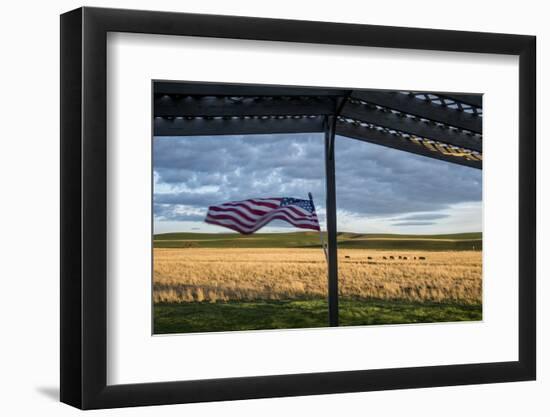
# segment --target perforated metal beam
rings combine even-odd
[[[348,101],[343,108],[341,114],[342,116],[369,122],[381,126],[446,143],[452,145],[482,152],[482,142],[480,138],[463,133],[459,130],[450,129],[449,127],[442,127],[438,126],[434,123],[419,121],[415,119],[395,114],[390,111],[383,111],[366,105],[353,103]]]
[[[281,119],[269,117],[267,119],[257,118],[253,118],[249,119],[245,118],[230,119],[218,118],[207,119],[203,118],[193,118],[189,120],[185,118],[171,118],[171,119],[156,117],[154,120],[154,136],[190,136],[213,135],[256,134],[304,133],[324,131],[323,123],[324,117],[308,117],[296,119],[292,118],[285,118]]]
[[[156,95],[154,103],[154,110],[155,116],[167,117],[186,116],[218,116],[285,115],[325,115],[334,114],[336,102],[335,97],[321,96],[314,97],[306,96],[245,96],[241,97],[191,96]]]
[[[377,91],[354,91],[351,96],[352,99],[357,99],[381,106],[391,108],[409,114],[465,129],[478,133],[482,133],[482,118],[476,115],[433,104],[410,95],[397,92]]]
[[[445,93],[439,94],[444,97],[470,105],[475,107],[482,108],[482,96],[474,94],[465,94]]]
[[[482,161],[471,161],[461,157],[446,155],[439,152],[433,151],[423,146],[401,137],[397,135],[393,135],[376,130],[356,126],[338,121],[336,125],[336,134],[391,148],[420,155],[452,163],[479,169],[482,169]]]
[[[351,90],[333,88],[297,87],[239,84],[199,83],[171,82],[155,81],[153,88],[155,94],[186,95],[209,96],[343,96],[349,94]]]

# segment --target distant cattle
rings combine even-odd
[[[346,259],[350,259],[350,256],[346,255],[345,257]]]
[[[419,259],[420,260],[424,260],[427,258],[425,257],[420,256]]]
[[[392,260],[394,259],[394,256],[392,256],[388,257]]]
[[[386,260],[387,259],[386,256],[383,256],[383,259]]]
[[[372,260],[373,258],[370,256],[367,257],[368,260]]]
[[[405,260],[409,259],[407,257],[403,257],[404,261]]]
[[[398,256],[398,259],[402,259],[402,256]]]

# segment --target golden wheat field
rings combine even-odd
[[[327,268],[323,253],[320,249],[272,249],[198,248],[170,249],[154,248],[154,302],[206,302],[311,299],[325,298],[327,294]],[[339,261],[339,295],[344,298],[444,302],[467,304],[480,304],[482,297],[482,256],[480,251],[447,251],[441,252],[368,250],[364,249],[340,249],[338,253]]]

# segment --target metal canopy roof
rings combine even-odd
[[[154,82],[154,136],[218,135],[323,132],[331,129],[337,134],[396,149],[475,168],[482,169],[482,98],[480,94],[437,93],[296,87],[202,83]]]

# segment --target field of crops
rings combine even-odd
[[[161,248],[154,248],[154,273],[155,333],[297,327],[314,327],[326,325],[327,269],[322,250],[318,248]],[[371,324],[471,320],[481,320],[482,280],[481,251],[447,251],[339,249],[340,316],[344,324]]]
[[[277,248],[261,249],[154,249],[154,302],[211,302],[269,300],[306,300],[326,297],[327,291],[326,263],[321,249],[281,249]],[[477,304],[481,302],[481,251],[439,252],[402,251],[398,252],[343,249],[339,251],[339,280],[341,297],[353,299],[373,299],[411,301],[456,302],[464,304]]]

